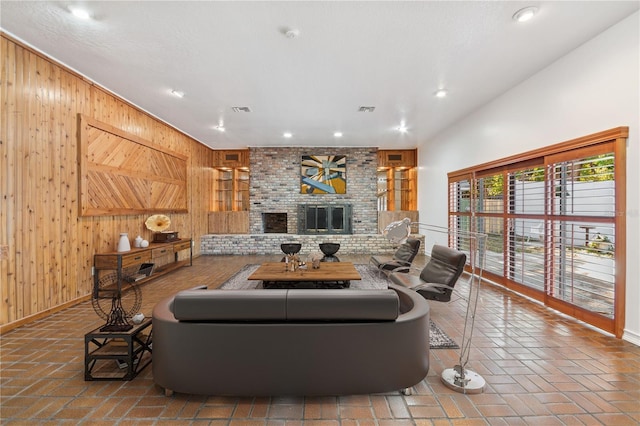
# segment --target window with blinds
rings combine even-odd
[[[616,205],[615,156],[613,144],[602,144],[599,154],[593,155],[593,149],[574,150],[569,158],[565,155],[550,156],[547,160],[549,200],[546,238],[547,252],[546,264],[549,271],[547,296],[611,319],[615,316],[615,217]]]
[[[522,167],[512,166],[506,173],[508,200],[507,218],[506,259],[506,278],[527,288],[540,292],[544,291],[544,234],[545,218],[544,214],[545,202],[545,172],[543,160],[539,159],[532,164],[527,164]],[[522,291],[529,296],[533,295],[528,291]]]
[[[621,337],[624,326],[625,242],[626,237],[624,215],[615,213],[624,211],[626,148],[627,128],[619,128],[449,174],[449,224],[452,229],[469,230],[487,234],[485,277]]]
[[[479,173],[474,181],[475,191],[473,191],[475,198],[474,204],[476,212],[477,224],[477,231],[487,234],[485,266],[485,270],[493,274],[502,275],[504,272],[504,263],[503,259],[504,251],[504,219],[503,214],[505,206],[505,199],[504,174],[501,172],[492,171],[484,173]]]

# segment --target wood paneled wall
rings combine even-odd
[[[210,189],[212,185],[212,150],[122,100],[64,67],[2,34],[1,40],[0,183],[1,198],[0,215],[0,253],[7,253],[0,257],[0,333],[89,298],[92,285],[91,269],[95,253],[115,250],[120,232],[128,232],[132,240],[138,234],[150,241],[152,233],[143,226],[147,214],[91,217],[79,217],[78,140],[78,113],[83,114],[188,157],[187,213],[170,213],[172,230],[179,231],[180,235],[193,237],[195,242],[194,255],[199,255],[200,236],[207,233]]]

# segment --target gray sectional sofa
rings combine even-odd
[[[201,288],[183,291],[158,303],[153,310],[153,374],[155,383],[165,389],[165,394],[170,396],[174,392],[209,395],[262,396],[277,395],[339,395],[373,393],[402,390],[418,383],[426,376],[429,366],[429,305],[420,295],[407,289],[391,284],[388,290],[337,289],[211,290]]]

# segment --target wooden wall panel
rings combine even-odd
[[[80,114],[80,151],[79,155],[80,173],[80,211],[82,216],[90,216],[116,214],[187,212],[186,190],[187,184],[187,161],[188,157],[152,143],[142,138],[110,125]]]
[[[210,234],[249,234],[249,211],[217,211],[209,213],[209,221],[208,230]]]
[[[143,226],[148,214],[93,216],[79,216],[80,209],[78,163],[78,113],[127,132],[186,158],[186,203],[189,213],[167,213],[172,221],[172,230],[195,239],[194,256],[200,253],[200,236],[207,233],[210,189],[212,184],[211,153],[210,149],[49,59],[3,34],[0,38],[0,187],[2,198],[0,208],[0,248],[6,247],[7,257],[0,259],[0,333],[66,307],[89,299],[92,283],[91,269],[95,253],[115,250],[120,232],[128,232],[131,239],[138,235],[151,240],[152,234]]]

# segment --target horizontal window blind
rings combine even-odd
[[[504,159],[449,174],[449,215],[451,228],[487,233],[485,268],[488,276],[507,287],[539,300],[552,307],[621,337],[624,324],[624,269],[619,266],[625,264],[625,215],[615,213],[624,211],[624,200],[627,128],[619,128]]]

